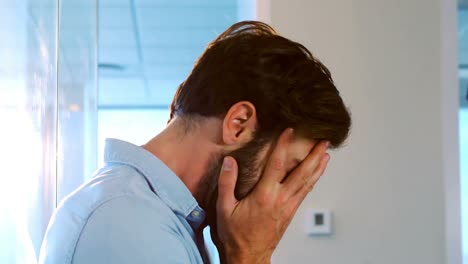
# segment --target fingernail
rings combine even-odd
[[[225,157],[223,163],[223,170],[226,171],[230,171],[232,170],[232,166],[233,166],[232,160],[227,157]]]

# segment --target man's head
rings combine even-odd
[[[240,169],[236,189],[236,195],[239,200],[248,194],[260,177],[264,165],[273,144],[283,130],[289,127],[294,128],[298,143],[292,154],[291,166],[301,160],[300,153],[305,152],[304,157],[315,143],[321,140],[328,140],[333,148],[341,145],[348,135],[350,126],[350,116],[334,84],[328,69],[319,61],[302,45],[280,36],[269,26],[260,22],[245,21],[233,25],[212,42],[198,60],[189,76],[179,87],[171,105],[171,119],[177,117],[185,121],[187,133],[203,124],[204,120],[213,119],[219,120],[215,129],[216,140],[220,150],[212,154],[213,159],[206,173],[205,182],[207,195],[211,202],[223,156],[230,155],[236,158]]]

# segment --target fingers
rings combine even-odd
[[[235,196],[234,192],[238,174],[238,169],[236,161],[234,158],[228,156],[224,158],[223,165],[220,174],[218,182],[218,189],[217,210],[225,213],[229,213],[229,214],[233,211],[235,207],[238,202]]]
[[[259,184],[269,183],[276,182],[280,183],[286,175],[286,164],[288,149],[289,144],[293,141],[293,133],[294,133],[292,128],[289,128],[282,132],[272,153],[266,165],[265,170]]]
[[[288,177],[283,184],[284,188],[292,195],[296,194],[301,188],[313,181],[313,177],[316,175],[316,171],[321,169],[321,163],[324,157],[329,155],[326,153],[329,143],[325,141],[321,141],[314,147],[312,151],[306,158]]]
[[[330,158],[329,154],[325,154],[320,161],[320,162],[317,168],[308,182],[300,188],[292,198],[292,202],[296,204],[297,208],[303,201],[308,194],[313,189],[315,185],[323,174],[327,166],[330,159]]]

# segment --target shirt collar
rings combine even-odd
[[[104,155],[104,161],[107,163],[119,163],[131,166],[138,170],[148,181],[156,194],[175,212],[185,217],[195,230],[202,223],[205,217],[205,213],[186,186],[177,175],[176,175],[157,157],[142,147],[117,139],[106,139]]]

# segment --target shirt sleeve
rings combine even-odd
[[[112,263],[116,264],[133,263],[165,263],[169,264],[184,263],[191,263],[190,255],[186,244],[181,235],[177,233],[175,229],[171,228],[167,221],[168,217],[154,212],[153,209],[141,202],[128,197],[118,198],[106,203],[98,208],[91,216],[84,227],[77,243],[73,257],[72,263],[77,264]]]

